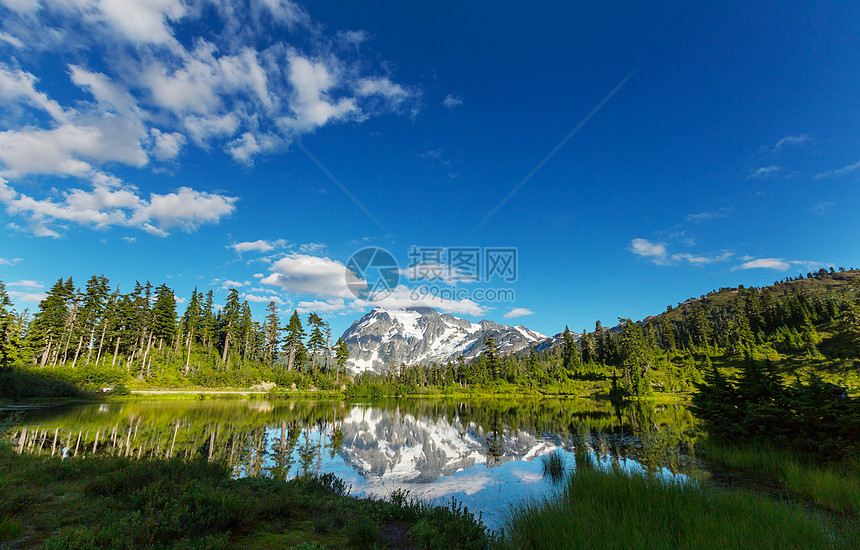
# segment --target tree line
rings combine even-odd
[[[557,386],[569,381],[609,381],[619,395],[644,395],[657,391],[692,391],[716,361],[734,370],[749,362],[764,362],[769,357],[797,357],[810,364],[860,358],[860,272],[854,270],[822,271],[777,282],[773,287],[724,288],[697,299],[692,299],[659,315],[637,322],[627,318],[619,318],[619,324],[609,330],[597,320],[593,331],[575,334],[566,326],[558,343],[542,348],[533,346],[517,354],[500,355],[495,337],[491,334],[485,341],[481,353],[469,363],[462,358],[444,364],[395,366],[385,373],[365,373],[356,378],[356,394],[383,394],[390,386],[399,386],[402,393],[413,393],[424,387],[463,387],[505,382],[522,386]],[[804,286],[797,281],[815,282],[816,286]]]
[[[176,294],[165,284],[155,287],[149,282],[136,282],[132,292],[123,293],[103,275],[88,278],[83,289],[77,288],[72,278],[60,279],[50,288],[34,313],[15,311],[4,286],[0,280],[0,367],[59,368],[69,370],[85,367],[87,371],[121,371],[139,379],[189,379],[212,376],[222,382],[239,381],[254,374],[294,373],[312,379],[332,375],[336,383],[343,374],[349,353],[341,338],[333,344],[329,325],[316,313],[308,313],[305,326],[296,310],[283,325],[276,302],[269,303],[262,323],[253,318],[250,306],[234,288],[229,289],[223,307],[215,306],[213,290],[203,293],[194,288],[182,315],[178,313]]]

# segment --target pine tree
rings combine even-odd
[[[286,334],[284,341],[284,350],[288,355],[287,371],[291,371],[297,364],[301,365],[304,354],[304,346],[303,342],[305,333],[298,314],[295,309],[285,330]]]
[[[339,382],[339,373],[341,370],[345,370],[347,361],[349,357],[349,351],[345,342],[342,338],[338,338],[334,348],[336,365],[337,365],[336,372],[336,382]]]
[[[324,348],[326,343],[322,330],[323,321],[321,317],[315,313],[311,312],[308,316],[307,324],[310,329],[309,339],[307,344],[310,349],[312,354],[311,361],[311,366],[312,372],[316,372],[317,367],[316,360],[317,354]]]
[[[176,304],[175,297],[172,290],[165,283],[155,289],[155,302],[152,308],[152,331],[154,336],[157,340],[159,349],[161,349],[165,343],[171,345],[176,332]]]
[[[266,361],[269,366],[273,365],[277,357],[277,349],[279,341],[280,330],[281,330],[278,314],[278,309],[275,302],[271,301],[266,308],[267,314],[264,327],[265,336]]]
[[[487,368],[495,380],[500,378],[500,368],[499,351],[496,339],[492,334],[488,334],[484,341],[484,351],[483,355]]]
[[[14,352],[16,341],[13,332],[14,323],[13,322],[14,312],[12,309],[12,303],[6,291],[5,286],[0,279],[0,368],[4,368],[10,365]]]
[[[597,362],[604,363],[607,361],[604,341],[604,331],[601,323],[598,319],[595,324],[594,336],[595,346],[595,358]]]
[[[647,367],[647,348],[641,328],[638,324],[629,319],[619,319],[623,325],[620,338],[620,348],[625,387],[629,391],[637,395],[647,393],[650,388],[645,383],[643,376],[643,369]]]
[[[239,295],[237,289],[231,288],[228,292],[227,300],[221,313],[220,330],[220,338],[223,342],[222,355],[221,362],[229,368],[228,357],[231,346],[238,345],[240,331],[241,311],[241,305],[239,299]]]
[[[574,366],[576,358],[576,344],[571,331],[568,326],[565,326],[565,330],[563,334],[562,349],[562,366],[565,372],[570,371]]]

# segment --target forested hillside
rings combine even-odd
[[[342,375],[347,352],[339,339],[333,346],[329,327],[318,314],[310,313],[306,319],[308,332],[295,311],[287,325],[282,327],[276,303],[270,303],[262,322],[253,319],[248,301],[241,301],[237,289],[230,289],[223,307],[215,307],[212,290],[204,294],[194,290],[180,316],[174,291],[164,284],[154,288],[150,283],[137,283],[131,292],[123,294],[105,276],[92,276],[80,290],[71,278],[58,280],[51,288],[34,313],[14,311],[1,281],[0,288],[0,364],[3,368],[15,367],[96,388],[136,381],[165,386],[186,385],[214,386],[249,385],[261,380],[269,380],[285,386],[332,388]],[[7,394],[27,394],[27,387],[7,388]]]
[[[498,381],[565,391],[607,391],[610,387],[618,395],[646,395],[655,393],[691,391],[713,364],[732,373],[749,362],[770,363],[784,378],[793,379],[815,373],[854,392],[860,388],[860,270],[835,270],[824,270],[778,281],[766,288],[723,288],[668,308],[665,312],[638,322],[620,317],[618,326],[609,331],[598,321],[593,332],[583,331],[578,339],[566,327],[561,343],[546,350],[500,356],[494,342],[488,342],[485,351],[474,361],[427,367],[402,367],[387,375],[368,375],[360,377],[366,385],[399,383],[409,386],[460,384],[486,384]]]
[[[180,387],[247,386],[267,380],[283,388],[334,389],[346,383],[352,396],[462,391],[474,387],[502,391],[511,383],[526,391],[645,396],[656,393],[690,392],[712,365],[730,372],[750,363],[768,364],[787,381],[815,373],[856,393],[860,383],[860,270],[822,270],[762,288],[724,288],[669,308],[665,312],[638,322],[623,318],[614,330],[606,330],[597,322],[592,332],[583,331],[578,339],[566,328],[560,346],[503,356],[492,336],[484,342],[484,351],[474,360],[419,366],[400,365],[383,374],[362,374],[352,384],[344,368],[349,353],[341,339],[333,342],[327,322],[312,312],[303,321],[295,311],[283,327],[276,304],[270,302],[265,319],[253,320],[250,307],[232,288],[223,307],[215,307],[212,290],[204,294],[195,289],[180,313],[174,291],[165,285],[137,284],[131,292],[122,293],[103,276],[92,276],[80,290],[70,278],[57,280],[33,314],[15,311],[0,281],[0,365],[5,369],[16,368],[15,376],[4,376],[1,391],[8,396],[32,395],[36,386],[27,375],[99,389],[108,386]],[[65,391],[60,384],[44,390],[48,394]]]

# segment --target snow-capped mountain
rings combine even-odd
[[[393,411],[354,408],[341,426],[344,439],[339,454],[360,476],[369,482],[406,483],[428,483],[480,464],[492,467],[514,460],[532,461],[536,457],[559,448],[561,441],[553,435],[549,440],[519,429],[505,429],[497,433],[489,433],[473,422],[463,423],[457,418],[451,422],[441,419],[421,418]]]
[[[355,322],[342,336],[349,350],[348,368],[355,373],[369,371],[381,372],[393,365],[442,364],[462,356],[468,361],[482,352],[484,339],[491,334],[496,338],[500,352],[504,354],[514,353],[547,340],[547,336],[520,326],[512,327],[485,320],[476,323],[448,314],[443,314],[430,307],[416,307],[393,310],[377,307]]]

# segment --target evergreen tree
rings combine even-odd
[[[301,365],[304,354],[304,346],[303,342],[305,333],[298,314],[295,309],[285,330],[286,334],[284,341],[284,350],[288,355],[287,371],[292,370],[296,364]]]
[[[237,345],[241,334],[240,329],[241,313],[242,309],[237,289],[231,288],[228,292],[227,300],[224,307],[221,312],[220,329],[220,339],[223,343],[221,362],[229,368],[228,359],[228,354],[232,345]]]
[[[277,349],[279,342],[279,337],[281,329],[278,314],[278,309],[275,302],[271,301],[266,308],[267,314],[264,327],[265,335],[266,361],[272,367],[277,357]]]
[[[571,331],[568,326],[565,326],[565,330],[563,334],[562,347],[562,367],[566,372],[571,370],[574,366],[576,355],[576,344]]]
[[[12,309],[12,303],[6,291],[5,286],[0,279],[0,369],[9,366],[14,355],[14,349],[17,342],[13,332],[14,325],[13,321],[14,313]]]
[[[501,365],[499,358],[499,351],[496,339],[492,334],[488,334],[484,341],[484,351],[483,356],[486,363],[486,368],[492,375],[494,379],[499,379],[501,375],[500,369]]]
[[[346,344],[342,338],[338,338],[334,348],[336,365],[337,365],[336,372],[336,382],[339,382],[339,372],[346,369],[346,364],[349,357],[349,351]]]
[[[171,345],[176,332],[176,303],[173,291],[165,283],[155,289],[155,300],[152,310],[152,332],[158,343],[159,350],[161,349],[164,343]]]
[[[625,387],[629,391],[637,396],[648,392],[650,388],[646,385],[646,381],[643,376],[643,370],[649,367],[646,356],[647,348],[640,325],[629,319],[619,319],[623,325],[620,338],[620,348]]]
[[[322,330],[323,321],[321,317],[313,312],[308,315],[307,323],[310,328],[310,332],[307,344],[311,351],[311,366],[312,372],[315,372],[317,368],[316,359],[319,352],[325,347],[326,343]]]
[[[595,359],[597,362],[604,363],[607,361],[604,341],[604,331],[601,323],[598,319],[595,324],[594,336],[595,348]]]

